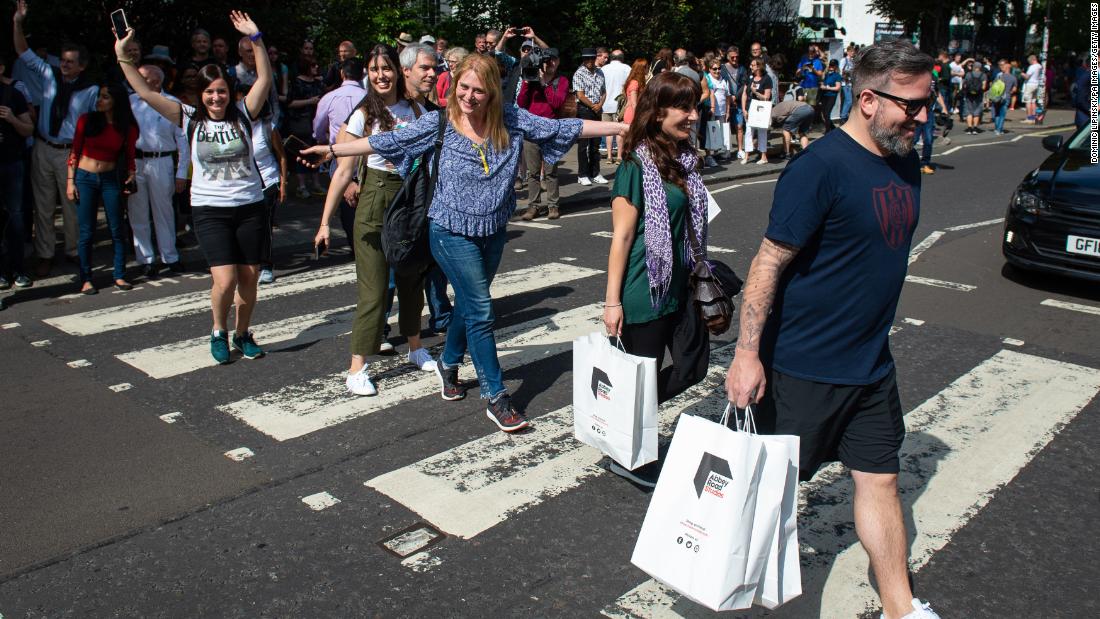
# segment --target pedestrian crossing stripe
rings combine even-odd
[[[707,249],[708,253],[726,253],[730,254],[735,253],[739,253],[735,249],[716,246],[708,244]],[[591,236],[602,238],[612,238],[613,234],[611,231],[599,231],[591,233]]]
[[[267,352],[290,349],[329,338],[342,336],[351,332],[355,305],[348,305],[262,324],[252,327],[256,338]],[[169,378],[215,365],[209,354],[209,336],[198,337],[119,354],[117,358],[155,379]],[[495,278],[491,290],[494,297],[501,298],[558,285],[600,274],[599,270],[561,263],[550,263],[501,273]],[[396,312],[390,319],[391,324],[397,324]],[[425,307],[423,316],[429,312]]]
[[[600,451],[574,440],[572,406],[566,406],[532,420],[534,432],[512,435],[496,432],[367,481],[366,485],[401,503],[447,533],[467,539],[474,537],[514,515],[580,485],[604,471],[597,465],[602,457]],[[716,396],[733,353],[733,343],[712,352],[708,378],[659,407],[659,424],[666,432],[681,412],[706,402],[712,414],[718,412],[725,400]]]
[[[360,397],[349,394],[345,389],[343,371],[288,386],[279,390],[240,400],[217,408],[278,441],[293,439],[346,421],[389,409],[403,402],[438,393],[439,381],[437,374],[415,371],[400,357],[382,363],[371,369],[372,380],[379,386],[379,395],[372,397]],[[592,304],[496,330],[498,357],[503,371],[569,351],[573,338],[601,329],[602,304]],[[475,380],[476,374],[471,363],[460,369],[460,380]]]
[[[997,490],[1013,480],[1034,456],[1100,392],[1100,373],[1095,369],[1003,349],[965,374],[905,416],[907,435],[901,453],[903,470],[899,478],[899,496],[911,522],[910,570],[917,572],[993,497]],[[783,607],[794,616],[859,616],[878,607],[877,595],[868,582],[869,566],[867,555],[856,539],[850,499],[854,492],[851,480],[840,464],[833,463],[800,488],[799,525],[803,595]],[[690,610],[698,608],[652,579],[629,591],[602,611],[606,617],[683,617],[673,606],[679,604]]]
[[[164,321],[165,319],[210,312],[210,294],[209,289],[154,299],[45,319],[42,321],[70,335],[85,336]],[[270,285],[265,285],[260,294],[260,302],[276,298],[333,287],[353,282],[355,278],[355,264],[345,264],[285,277]]]

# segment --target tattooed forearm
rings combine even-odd
[[[779,278],[785,268],[793,259],[798,251],[797,247],[773,241],[765,238],[752,262],[742,294],[743,299],[740,320],[740,332],[736,348],[755,352],[759,350],[760,338],[774,299]]]

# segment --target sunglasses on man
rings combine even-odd
[[[904,109],[906,116],[911,118],[916,116],[923,110],[933,105],[935,98],[931,95],[925,98],[919,99],[908,99],[877,90],[873,89],[867,89],[877,96],[891,100],[901,105]]]

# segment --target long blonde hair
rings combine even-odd
[[[503,121],[503,114],[500,72],[495,59],[481,54],[470,54],[460,62],[452,72],[452,84],[447,99],[446,112],[451,123],[458,128],[462,113],[458,102],[457,85],[465,73],[472,72],[477,76],[488,96],[483,104],[486,108],[486,121],[488,129],[488,140],[496,151],[503,151],[509,147],[509,136]]]

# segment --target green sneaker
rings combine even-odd
[[[243,357],[250,359],[255,359],[265,356],[264,351],[255,343],[252,332],[250,331],[242,335],[235,332],[232,339],[233,347],[242,353]]]
[[[230,353],[227,335],[224,331],[213,331],[211,336],[210,347],[211,355],[218,364],[227,364],[230,360]]]

